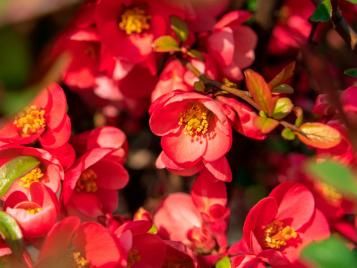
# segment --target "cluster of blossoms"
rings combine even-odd
[[[230,218],[235,217],[229,207],[227,187],[233,178],[228,154],[238,133],[246,138],[261,141],[267,139],[272,132],[279,130],[285,140],[298,140],[314,150],[320,161],[329,156],[346,165],[357,166],[356,155],[344,124],[336,108],[330,105],[325,94],[319,95],[312,110],[319,117],[318,122],[303,122],[303,105],[295,105],[289,95],[293,89],[290,83],[296,64],[288,62],[272,75],[262,74],[248,68],[254,63],[258,38],[249,23],[252,17],[247,10],[228,11],[229,0],[212,1],[126,0],[89,0],[83,4],[71,25],[56,41],[48,56],[53,60],[64,53],[70,57],[59,82],[50,84],[25,108],[0,127],[0,194],[2,209],[0,216],[8,224],[0,223],[0,263],[12,267],[210,267],[226,257],[232,267],[310,267],[300,257],[301,250],[311,242],[329,238],[331,231],[339,232],[353,243],[357,243],[356,225],[346,217],[354,214],[356,204],[329,185],[315,181],[303,171],[304,156],[297,153],[279,157],[279,181],[269,195],[252,207],[245,219],[240,241],[228,241],[228,230]],[[179,192],[168,194],[154,210],[141,208],[131,217],[119,213],[119,190],[124,188],[131,179],[125,165],[129,149],[126,135],[118,123],[124,115],[126,124],[141,121],[149,113],[149,126],[153,134],[160,137],[161,149],[155,163],[156,167],[181,176],[195,176],[189,193]],[[307,42],[311,31],[309,20],[315,6],[307,1],[288,1],[283,2],[281,14],[267,46],[267,53],[275,54],[294,53]],[[80,133],[76,132],[68,112],[65,91],[80,96],[83,102],[99,111],[104,117],[105,125]],[[357,113],[357,86],[350,86],[339,95],[347,118],[355,122]],[[7,234],[6,228],[11,228],[12,236]]]

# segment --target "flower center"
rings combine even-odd
[[[191,242],[191,246],[194,251],[199,254],[207,254],[211,253],[214,249],[216,245],[215,239],[214,238],[209,230],[203,226],[204,227],[195,227],[190,230],[188,234],[188,238],[189,238]]]
[[[77,182],[75,189],[79,192],[84,192],[93,193],[97,191],[98,189],[97,182],[97,175],[92,169],[88,169],[83,172],[82,173],[78,181]]]
[[[30,214],[34,215],[41,211],[42,208],[38,207],[39,208],[31,208],[25,210]]]
[[[38,133],[39,131],[44,129],[46,125],[45,114],[45,110],[41,108],[38,108],[34,105],[30,105],[32,106],[28,107],[23,111],[17,115],[14,121],[14,124],[20,131],[21,136],[25,137]]]
[[[35,182],[39,182],[44,175],[39,167],[37,167],[33,169],[25,175],[19,179],[19,184],[24,187],[27,188],[29,188],[32,183]]]
[[[149,22],[151,18],[151,16],[147,15],[146,11],[143,9],[138,7],[134,7],[126,10],[125,11],[121,16],[121,20],[119,24],[119,28],[125,31],[127,35],[131,35],[133,33],[140,33],[150,28],[150,26]]]
[[[337,192],[335,188],[330,185],[327,184],[322,182],[316,182],[315,185],[316,189],[327,199],[327,201],[334,205],[338,205],[341,203],[343,196],[338,192]]]
[[[189,107],[186,111],[182,113],[179,119],[179,125],[184,127],[184,130],[186,134],[192,137],[201,136],[205,135],[207,133],[209,125],[209,121],[210,113],[208,109],[203,106],[204,105],[197,103],[199,104],[194,104]]]
[[[82,256],[80,252],[76,251],[75,250],[72,254],[76,267],[79,268],[89,267],[89,262],[86,258]]]
[[[264,228],[264,245],[269,248],[276,249],[278,249],[286,245],[289,240],[297,237],[297,232],[290,226],[284,224],[283,222],[279,221],[274,221],[268,225]]]

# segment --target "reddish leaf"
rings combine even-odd
[[[295,68],[295,62],[293,62],[289,64],[278,73],[269,83],[269,85],[272,87],[270,88],[274,88],[285,82],[290,78],[291,78],[294,72]]]
[[[244,72],[246,79],[246,84],[249,91],[254,100],[258,105],[261,110],[265,112],[270,116],[272,115],[274,109],[275,103],[274,99],[273,99],[271,90],[270,86],[269,86],[261,75],[250,69],[249,69]]]
[[[261,132],[265,134],[269,133],[275,129],[279,124],[279,120],[278,122],[277,120],[265,117],[257,117],[254,123],[256,127],[260,129]]]
[[[300,131],[306,135],[300,134],[302,133],[296,132],[299,139],[304,143],[313,147],[321,149],[326,149],[331,148],[339,144],[341,140],[341,136],[339,132],[334,128],[322,123],[304,123],[299,127]]]

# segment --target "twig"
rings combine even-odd
[[[183,62],[188,70],[189,70],[206,85],[209,85],[214,87],[223,91],[225,91],[242,99],[251,105],[256,109],[259,111],[260,110],[258,106],[249,95],[250,94],[246,91],[235,88],[229,87],[218,81],[210,79],[199,71],[193,64],[187,61]]]

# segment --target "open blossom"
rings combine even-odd
[[[21,228],[25,239],[28,239],[45,236],[47,233],[56,222],[57,217],[59,210],[59,204],[56,197],[52,191],[39,182],[34,182],[30,185],[29,194],[27,196],[24,192],[18,191],[13,192],[6,198],[4,206],[7,213],[15,219]]]
[[[71,123],[67,113],[67,105],[65,95],[61,87],[56,84],[51,84],[39,94],[33,102],[21,112],[16,115],[14,119],[0,128],[0,142],[19,144],[28,144],[38,140],[44,148],[56,148],[65,144],[69,139],[71,132]]]
[[[118,195],[117,190],[122,188],[128,183],[128,174],[124,167],[122,162],[118,161],[118,158],[111,154],[116,151],[109,148],[94,148],[86,153],[81,157],[77,161],[71,169],[66,172],[63,188],[63,199],[67,209],[72,213],[77,214],[78,212],[89,217],[95,217],[108,212],[112,212],[118,207]]]
[[[219,181],[206,172],[202,172],[193,185],[191,195],[183,193],[178,193],[170,194],[163,202],[157,211],[154,216],[154,223],[158,230],[158,234],[164,238],[174,241],[180,241],[190,248],[198,258],[198,261],[206,265],[214,263],[224,252],[227,245],[226,232],[227,224],[226,220],[230,212],[226,207],[227,201],[226,190],[224,182]]]
[[[164,35],[169,29],[169,17],[170,11],[159,1],[149,1],[131,0],[127,1],[119,0],[103,0],[97,2],[96,11],[96,24],[98,28],[98,32],[103,45],[110,49],[114,56],[120,59],[134,64],[142,62],[146,60],[153,61],[153,54],[152,43],[157,36]]]
[[[254,50],[257,42],[257,35],[247,26],[241,25],[250,18],[250,14],[245,11],[233,11],[223,16],[223,17],[220,21],[215,24],[213,31],[208,38],[207,43],[208,51],[216,60],[218,64],[222,69],[223,75],[232,80],[240,80],[244,77],[241,70],[249,66],[253,63],[255,56]]]
[[[116,244],[115,239],[108,230],[98,223],[92,222],[81,223],[77,217],[67,217],[55,225],[48,234],[42,246],[36,267],[114,267],[120,261],[120,251]]]
[[[327,221],[323,215],[316,207],[314,198],[312,194],[306,187],[301,184],[288,182],[281,184],[272,191],[269,196],[258,202],[249,212],[244,223],[242,240],[231,247],[230,252],[234,256],[232,259],[233,267],[250,267],[251,263],[259,263],[263,262],[268,263],[273,267],[277,265],[288,267],[297,263],[301,249],[310,242],[324,239],[328,237],[330,233]]]
[[[172,161],[182,166],[191,166],[204,160],[208,162],[212,162],[221,158],[227,153],[231,146],[232,138],[231,127],[219,103],[209,97],[193,92],[174,91],[163,96],[154,102],[151,106],[150,113],[151,113],[150,122],[151,130],[157,135],[162,136],[161,143],[164,152]]]
[[[55,193],[60,189],[60,183],[64,177],[64,172],[62,167],[58,160],[54,157],[48,152],[42,149],[12,145],[6,145],[1,147],[0,148],[0,166],[6,165],[6,163],[17,157],[22,156],[28,156],[33,157],[39,161],[38,166],[34,167],[21,177],[16,179],[9,189],[4,197],[5,199],[9,195],[14,191],[18,190],[22,192],[28,193],[33,182],[40,182],[46,186],[50,189]]]

